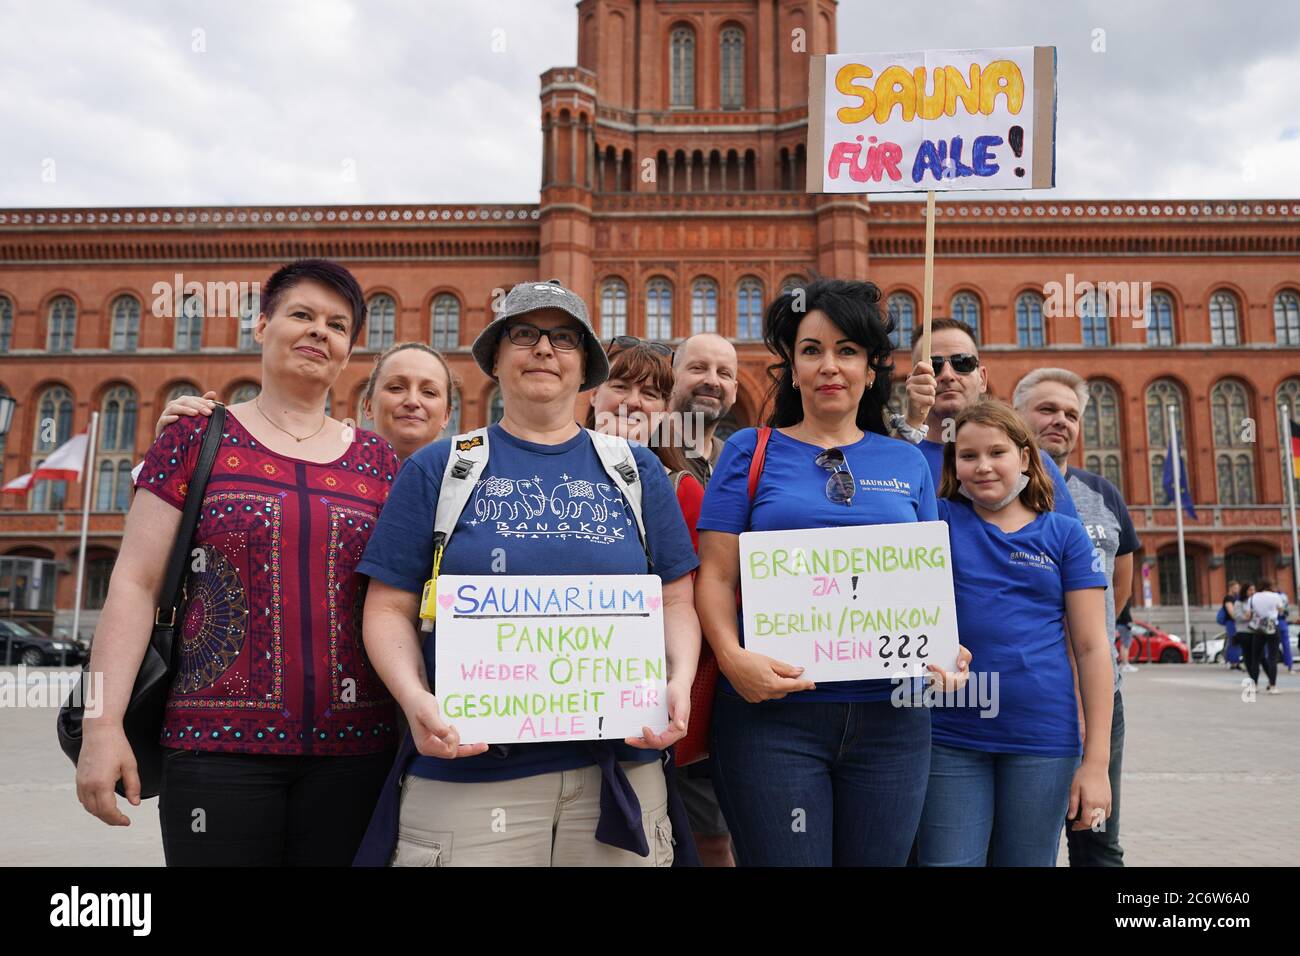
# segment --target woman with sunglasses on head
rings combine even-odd
[[[814,683],[801,677],[802,668],[744,649],[736,600],[740,533],[936,520],[937,508],[928,465],[915,447],[886,437],[882,415],[891,389],[889,322],[878,307],[880,291],[873,283],[823,279],[773,300],[764,317],[764,341],[777,357],[774,403],[763,467],[752,501],[748,494],[750,469],[759,436],[755,429],[743,429],[730,438],[709,483],[699,523],[701,565],[696,577],[697,608],[702,627],[722,670],[713,716],[713,781],[730,828],[739,865],[905,865],[919,820],[929,771],[930,719],[928,709],[893,707],[889,679]],[[955,684],[960,676],[933,669],[936,678]],[[791,827],[794,812],[801,811],[804,828]],[[958,668],[964,672],[970,655],[963,653]]]
[[[1104,602],[1107,579],[1082,524],[1052,510],[1054,491],[1031,431],[1014,409],[996,400],[981,401],[957,415],[953,442],[945,447],[939,512],[949,526],[958,627],[980,662],[980,671],[997,675],[994,710],[972,706],[935,707],[930,777],[917,842],[921,866],[1054,866],[1065,821],[1076,831],[1099,825],[1112,813],[1109,771],[1113,687],[1111,629]],[[1088,732],[1080,747],[1079,698]],[[1078,699],[1067,644],[1071,644],[1078,675]]]
[[[404,461],[417,450],[436,440],[450,419],[452,391],[455,385],[451,371],[442,355],[430,346],[417,342],[402,342],[389,347],[376,359],[363,396],[363,416],[374,423],[373,430],[392,445],[399,459]],[[155,428],[156,436],[179,417],[209,416],[218,394],[210,391],[202,396],[180,396],[168,402]]]
[[[632,444],[617,473],[641,486],[642,542],[634,506],[605,469],[593,438],[573,420],[579,393],[599,386],[608,375],[608,360],[592,332],[583,299],[554,281],[515,285],[471,349],[478,366],[501,387],[504,417],[465,444],[487,445],[487,460],[472,487],[453,487],[460,452],[446,439],[418,451],[404,464],[359,570],[371,577],[364,613],[365,646],[410,725],[356,861],[357,865],[431,866],[667,866],[690,857],[688,836],[674,835],[671,781],[660,753],[686,733],[699,641],[690,573],[698,563],[662,467],[650,452]],[[438,574],[488,575],[657,574],[662,580],[668,722],[627,741],[579,740],[492,745],[462,737],[434,692],[437,628],[423,641],[415,628],[421,595],[437,556]],[[459,491],[464,506],[443,549],[433,539],[441,496]]]

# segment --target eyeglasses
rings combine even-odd
[[[978,355],[971,353],[957,353],[950,356],[936,355],[931,355],[931,363],[936,377],[941,374],[945,362],[950,363],[954,371],[961,375],[967,375],[975,371],[979,365]]]
[[[825,488],[825,494],[828,500],[835,503],[851,504],[855,489],[855,482],[843,451],[838,448],[832,448],[824,451],[816,457],[815,462],[818,466],[831,472]]]
[[[620,335],[612,338],[607,352],[616,349],[624,349],[639,346],[643,346],[652,352],[656,354],[671,358],[674,354],[674,350],[662,343],[643,340],[631,335]]]
[[[506,328],[503,333],[513,344],[524,347],[530,347],[536,345],[544,334],[554,348],[567,351],[576,349],[583,343],[583,333],[580,329],[569,327],[561,327],[548,330],[544,330],[525,322],[521,322]]]

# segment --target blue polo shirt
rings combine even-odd
[[[998,676],[996,717],[982,716],[978,706],[932,708],[932,740],[949,746],[991,752],[1077,757],[1081,752],[1073,674],[1066,651],[1066,591],[1107,587],[1108,577],[1097,568],[1093,545],[1080,522],[1055,512],[1041,513],[1022,529],[1010,534],[979,517],[969,501],[942,499],[937,503],[940,516],[949,526],[957,617],[961,643],[973,653],[971,682],[986,674]]]
[[[823,449],[787,436],[773,429],[767,446],[762,474],[751,506],[748,496],[749,471],[757,440],[756,428],[738,430],[727,442],[708,484],[697,527],[701,531],[746,532],[836,527],[936,520],[938,515],[930,472],[923,457],[910,444],[869,432],[857,443],[841,447],[856,484],[854,496],[848,505],[829,500],[825,492],[830,473],[814,462]],[[888,700],[895,682],[883,679],[818,683],[815,690],[792,693],[783,700],[811,702],[851,702]],[[722,674],[718,684],[726,693],[736,693]],[[738,622],[742,647],[744,642],[743,617]]]

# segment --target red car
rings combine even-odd
[[[1145,622],[1134,619],[1131,625],[1133,644],[1130,650],[1130,662],[1135,663],[1189,663],[1189,649],[1182,639]],[[1123,655],[1118,636],[1115,644]]]

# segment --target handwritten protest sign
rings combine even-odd
[[[457,728],[463,743],[506,743],[639,737],[645,725],[658,731],[667,727],[667,685],[661,583],[656,575],[484,576],[439,575],[437,582],[438,607],[435,656],[435,690],[444,717]]]
[[[931,662],[947,670],[955,669],[958,639],[947,523],[929,522],[746,533],[739,536],[745,647],[806,669],[804,676],[816,681],[922,676]]]
[[[1014,47],[996,49],[822,55],[811,57],[810,78],[808,191],[832,193],[1046,188],[1055,184],[1055,47]]]

